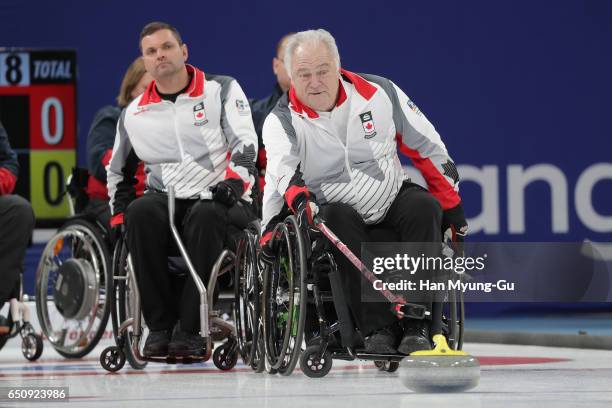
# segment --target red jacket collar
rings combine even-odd
[[[186,68],[188,73],[192,74],[190,85],[185,93],[188,93],[190,97],[197,97],[203,95],[205,79],[204,72],[187,63]],[[155,81],[152,81],[143,94],[139,102],[138,106],[142,106],[154,103],[158,103],[161,102],[161,98],[156,90]]]
[[[347,97],[346,91],[342,82],[342,80],[339,80],[339,85],[338,96],[335,107],[339,107],[344,102],[346,101]]]
[[[342,69],[340,69],[341,74],[350,82],[352,83],[358,93],[366,100],[370,100],[377,90],[377,88],[360,76],[352,72]]]
[[[366,100],[370,100],[377,90],[377,88],[360,76],[347,70],[341,69],[341,74],[348,82],[352,83],[358,93]],[[289,101],[290,99],[292,109],[297,113],[306,113],[311,120],[319,117],[316,111],[305,105],[298,98],[292,85],[289,91]],[[336,103],[336,107],[340,106],[348,98],[342,80],[339,80],[339,95]]]
[[[204,91],[205,76],[203,71],[200,70],[191,65],[186,64],[186,66],[188,73],[193,73],[192,78],[190,86],[186,92],[191,97],[195,97],[202,96]]]
[[[301,114],[306,113],[309,118],[312,119],[318,118],[319,116],[316,111],[305,105],[299,100],[296,94],[293,86],[290,87],[289,94],[289,99],[291,103],[291,108],[297,113]]]

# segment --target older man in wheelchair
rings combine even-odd
[[[293,85],[265,121],[263,135],[268,161],[263,207],[262,260],[268,265],[274,264],[278,249],[272,233],[285,206],[295,215],[304,239],[312,239],[310,266],[316,265],[313,258],[330,250],[339,273],[340,288],[356,330],[362,339],[365,352],[383,354],[405,354],[431,348],[429,332],[430,313],[414,314],[398,321],[389,304],[365,279],[352,262],[320,233],[317,224],[323,221],[357,257],[361,258],[362,242],[390,242],[441,243],[443,230],[450,229],[459,240],[466,231],[467,227],[458,191],[459,176],[443,142],[433,126],[401,89],[388,79],[372,75],[356,74],[340,68],[340,57],[333,37],[325,30],[310,30],[293,35],[286,45],[285,62]],[[398,150],[409,157],[425,178],[429,191],[406,180],[398,155]],[[431,310],[431,302],[422,302],[423,310]],[[362,297],[377,298],[381,301],[362,301]],[[315,318],[310,326],[316,331],[317,323]]]

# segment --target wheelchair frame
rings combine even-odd
[[[107,347],[100,355],[100,364],[108,371],[114,372],[119,370],[125,365],[127,349],[140,364],[133,368],[144,368],[144,362],[159,362],[173,364],[181,362],[186,364],[198,361],[208,361],[212,355],[215,366],[222,370],[230,370],[236,365],[238,354],[238,342],[236,338],[234,326],[219,317],[219,312],[212,309],[214,298],[214,289],[217,284],[218,277],[235,267],[236,255],[230,250],[224,249],[214,264],[208,283],[208,289],[203,283],[196,271],[184,246],[174,222],[175,204],[174,187],[168,186],[168,206],[170,225],[171,230],[180,252],[187,265],[189,272],[195,283],[200,296],[200,332],[205,344],[204,356],[194,357],[145,357],[140,350],[140,343],[143,336],[143,332],[139,292],[130,255],[127,255],[127,275],[113,273],[114,281],[129,280],[134,298],[134,315],[119,323],[117,330],[116,345]],[[213,340],[218,341],[228,338],[227,342],[216,348],[213,355]],[[131,327],[133,331],[130,336],[127,329]],[[113,317],[113,323],[118,321]]]
[[[353,360],[373,360],[380,371],[394,372],[399,366],[399,361],[404,358],[405,354],[377,354],[365,352],[354,345],[355,326],[342,289],[335,261],[329,250],[315,260],[309,259],[306,274],[299,273],[299,277],[304,281],[298,284],[307,286],[307,302],[315,304],[316,316],[319,326],[319,335],[309,341],[306,348],[299,357],[300,367],[306,376],[313,377],[324,377],[332,367],[332,359]],[[457,300],[456,293],[446,293],[444,300],[448,306],[445,314],[445,305],[439,302],[433,302],[431,313],[421,305],[407,303],[404,299],[389,292],[383,294],[391,304],[395,304],[394,310],[400,319],[405,316],[423,320],[430,313],[432,320],[431,335],[442,332],[444,326],[450,347],[458,350],[462,348],[463,336],[464,314],[463,295]],[[337,247],[363,274],[368,279],[375,277],[348,248],[323,224],[318,224],[319,228],[331,243]],[[291,245],[298,247],[298,256],[306,263],[304,238],[300,232],[296,234],[285,234],[284,239],[296,241]],[[288,228],[279,226],[291,225],[298,231],[296,217],[291,215],[275,227],[272,240]],[[326,264],[331,291],[320,290],[321,271],[314,270]],[[338,319],[334,322],[330,322],[325,311],[325,302],[332,302]],[[290,375],[298,357],[293,352],[283,374]],[[270,307],[264,309],[264,321],[279,321]],[[300,336],[295,336],[300,343],[305,325],[300,321],[297,330]],[[264,292],[264,304],[269,304],[274,301],[269,292]],[[270,349],[269,338],[266,334],[266,355]],[[334,344],[333,340],[336,334],[340,334],[338,343]],[[269,278],[271,268],[267,268],[264,276]],[[284,356],[288,350],[281,350],[280,354]],[[291,329],[292,322],[288,321],[287,325]],[[272,368],[276,368],[271,360]]]
[[[3,326],[3,328],[8,328],[8,330],[0,332],[0,349],[2,349],[8,340],[19,335],[22,339],[22,343],[21,347],[22,353],[26,359],[33,361],[37,360],[42,354],[43,350],[43,340],[41,335],[36,333],[30,321],[30,314],[29,307],[24,303],[23,284],[23,275],[20,275],[19,288],[19,293],[18,298],[13,298],[9,299],[9,312],[7,318],[8,326]]]
[[[259,222],[252,222],[245,232],[245,239],[240,240],[236,252],[236,263],[234,285],[234,318],[239,352],[245,364],[257,372],[263,371],[265,367],[265,346],[263,342],[263,327],[262,312],[263,306],[261,302],[263,295],[263,273],[258,264],[258,247],[260,235],[260,227]]]

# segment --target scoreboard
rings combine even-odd
[[[76,104],[76,51],[70,50],[0,49],[0,119],[8,134],[11,146],[18,156],[20,170],[15,193],[27,198],[31,203],[39,226],[46,224],[56,224],[69,214],[68,202],[64,193],[66,178],[76,163],[76,141],[77,137]]]

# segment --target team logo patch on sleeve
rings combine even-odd
[[[243,101],[245,100],[237,99],[235,103],[236,103],[236,107],[239,115],[244,115],[242,116],[250,115],[250,111],[248,102]]]
[[[359,118],[360,117],[365,134],[364,138],[369,139],[373,137],[377,134],[375,128],[371,111],[369,111],[359,115]]]
[[[206,117],[206,115],[203,102],[200,102],[193,107],[193,113],[195,122],[194,123],[195,126],[201,126],[205,125],[208,121]]]
[[[412,102],[409,98],[407,102],[407,103],[409,107],[415,114],[420,115],[421,115],[421,112],[414,102]]]

